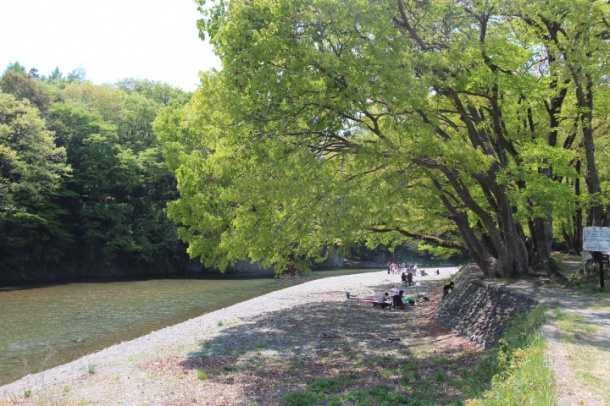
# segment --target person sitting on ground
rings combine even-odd
[[[387,292],[380,291],[379,290],[373,303],[374,306],[380,306],[383,308],[389,307],[391,305],[390,304],[386,302],[388,296],[389,296]]]
[[[404,296],[402,299],[403,303],[407,304],[411,306],[415,306],[416,302],[411,296]]]
[[[400,308],[409,309],[411,306],[411,304],[409,300],[411,298],[405,298],[404,296],[404,292],[405,291],[401,290],[399,292],[399,299],[401,303],[401,307],[398,308]]]
[[[451,282],[443,286],[443,295],[442,299],[444,299],[449,293],[449,291],[451,291],[455,290],[455,285],[453,281],[451,281]]]

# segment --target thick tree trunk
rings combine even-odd
[[[559,272],[551,258],[553,233],[552,226],[552,216],[550,215],[545,219],[539,218],[534,220],[533,225],[533,239],[536,249],[535,249],[537,260],[532,264],[534,268],[539,268],[550,277],[557,277],[561,276]]]

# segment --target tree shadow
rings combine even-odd
[[[308,303],[288,309],[265,313],[238,325],[221,326],[222,330],[212,339],[202,342],[199,351],[190,353],[179,364],[184,371],[194,371],[205,378],[205,385],[220,385],[242,394],[243,398],[263,404],[281,404],[283,394],[306,389],[308,384],[322,380],[342,381],[338,394],[387,384],[408,396],[421,396],[417,389],[424,381],[436,398],[435,402],[450,403],[460,396],[459,382],[465,369],[472,369],[481,353],[469,340],[456,336],[430,319],[440,294],[436,293],[434,301],[416,305],[411,311],[382,309],[351,299],[339,302]],[[435,290],[440,291],[440,282]]]

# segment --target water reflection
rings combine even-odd
[[[157,279],[130,281],[69,283],[59,285],[0,292],[0,385],[11,382],[29,373],[33,373],[59,365],[116,343],[132,339],[150,332],[260,295],[317,277],[323,277],[375,271],[370,269],[315,272],[315,276],[289,280],[279,280],[268,277],[218,277],[191,279]]]

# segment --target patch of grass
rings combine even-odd
[[[432,360],[434,361],[432,362],[436,365],[446,365],[451,363],[452,361],[449,359],[442,357],[440,358]]]
[[[414,363],[408,363],[400,365],[398,369],[401,374],[403,374],[409,371],[415,371],[419,369],[419,368],[418,364]]]
[[[430,384],[425,381],[416,385],[411,395],[411,402],[409,402],[409,405],[420,406],[427,405],[433,405],[438,403],[436,398],[439,394],[430,388]]]
[[[600,362],[600,360],[604,360],[608,358],[608,352],[610,348],[606,346],[585,345],[578,341],[574,340],[567,348],[570,354],[575,354],[569,357],[570,365],[576,376],[579,385],[589,393],[595,394],[602,399],[610,400],[608,393],[610,393],[610,368],[606,362]]]
[[[560,311],[556,309],[552,311],[555,318],[556,323],[564,332],[576,334],[583,333],[593,333],[599,330],[599,328],[595,326],[586,323],[586,320],[584,316],[576,314]]]
[[[536,308],[525,316],[515,319],[494,350],[482,359],[473,374],[466,374],[463,386],[470,398],[469,405],[504,405],[523,404],[552,405],[556,404],[556,390],[553,372],[546,361],[544,354],[545,343],[540,337],[540,327],[544,319],[545,308]]]
[[[437,371],[434,375],[434,380],[438,382],[443,382],[445,379],[445,372],[443,371]]]
[[[29,398],[31,395],[31,390],[27,389],[29,390],[25,390],[24,392],[24,396],[25,398]]]
[[[327,396],[325,393],[309,391],[305,391],[291,392],[283,395],[282,400],[283,404],[287,406],[308,406],[316,403],[325,401]]]
[[[374,368],[372,367],[376,366],[376,362],[371,360],[364,362],[364,366],[366,366],[368,368]]]
[[[326,393],[333,393],[337,392],[342,389],[342,385],[341,385],[335,380],[318,380],[313,382],[308,386],[308,390],[316,391]]]
[[[69,393],[71,389],[70,388],[69,386],[64,386],[63,388],[63,392],[65,393]]]
[[[385,406],[414,405],[418,404],[408,399],[406,396],[395,389],[387,385],[379,385],[371,389],[363,389],[356,391],[352,391],[342,395],[332,398],[328,405],[337,406],[347,404],[351,404],[363,406]]]
[[[198,370],[197,368],[197,378],[202,381],[206,381],[208,379],[207,374],[207,372],[203,369],[199,368]]]
[[[317,403],[325,402],[330,394],[336,393],[342,390],[356,379],[354,375],[343,375],[334,379],[324,380],[318,380],[314,381],[307,386],[306,390],[288,393],[282,397],[283,404],[287,406],[308,406]],[[333,403],[333,399],[329,405]],[[338,404],[343,405],[343,403],[339,403]]]
[[[95,374],[96,370],[96,368],[95,364],[89,364],[87,368],[87,372],[91,375]]]
[[[218,327],[222,327],[224,325],[223,321],[218,321],[217,325]]]

